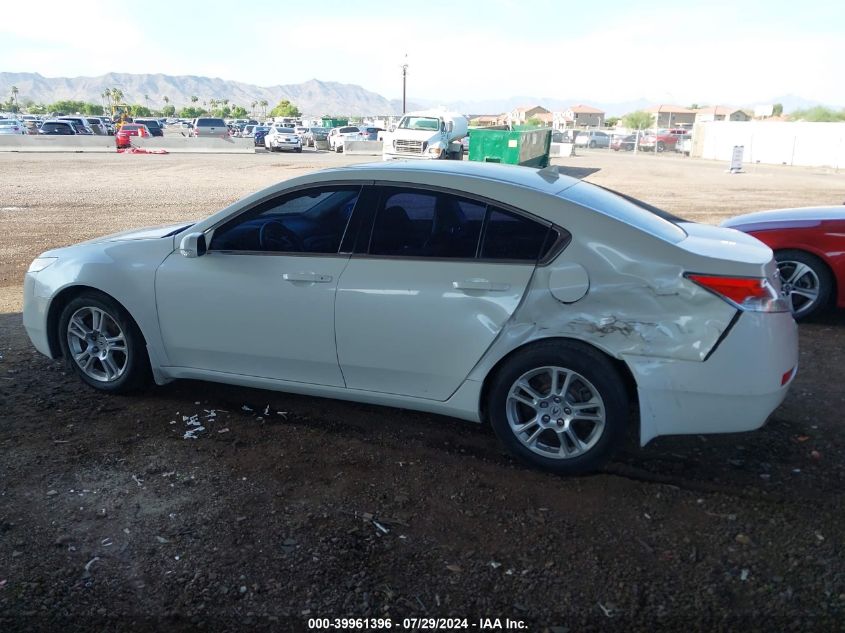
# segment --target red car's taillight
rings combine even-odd
[[[687,273],[686,277],[698,285],[743,310],[761,312],[788,312],[790,308],[786,300],[781,297],[773,285],[766,278],[719,276]]]

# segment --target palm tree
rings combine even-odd
[[[167,96],[163,96],[163,100],[166,106],[167,105],[168,105],[170,101],[169,97]]]
[[[252,116],[255,116],[255,109],[258,102],[254,100],[251,103],[251,110]]]
[[[213,112],[218,104],[218,101],[215,99],[213,98],[209,100],[209,104],[211,108],[211,109]]]
[[[267,100],[265,99],[261,99],[263,100],[260,100],[259,104],[262,108],[263,116],[267,117],[266,116],[266,109],[269,104]]]
[[[14,111],[17,112],[18,110],[17,96],[19,92],[19,89],[15,86],[11,86],[11,99],[14,100]]]
[[[198,101],[198,97],[194,95],[193,94],[190,98],[190,99],[192,103],[196,103]]]
[[[149,107],[149,95],[147,94],[143,94],[146,106]]]
[[[124,97],[124,93],[118,88],[111,88],[111,97],[115,104],[122,102]]]

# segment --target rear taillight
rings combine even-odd
[[[773,285],[766,278],[748,277],[736,277],[688,273],[684,275],[690,280],[742,310],[761,312],[789,312],[790,308],[786,300],[781,297]]]

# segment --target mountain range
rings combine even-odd
[[[224,99],[250,109],[252,103],[266,100],[271,108],[284,98],[291,101],[306,115],[318,116],[326,114],[357,115],[385,115],[401,113],[401,100],[391,100],[357,85],[313,79],[299,84],[260,86],[218,78],[184,75],[110,73],[95,77],[45,77],[38,73],[20,72],[0,72],[0,100],[8,97],[11,86],[17,86],[19,102],[51,103],[60,100],[76,100],[101,103],[103,90],[117,87],[123,92],[125,101],[160,108],[164,105],[163,97],[167,96],[172,104],[178,108],[191,104],[191,96],[198,96],[198,103]],[[614,102],[597,102],[586,96],[569,99],[512,96],[483,100],[453,100],[437,101],[422,98],[409,101],[409,110],[442,105],[450,109],[468,114],[499,114],[519,106],[539,104],[551,110],[562,110],[574,104],[584,103],[602,109],[610,116],[617,116],[655,104],[645,98]],[[782,103],[786,112],[822,104],[794,95],[786,95],[764,101],[764,103]]]

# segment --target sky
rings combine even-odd
[[[845,55],[845,0],[764,1],[752,0],[657,1],[605,0],[601,2],[529,0],[487,0],[480,2],[429,0],[291,2],[258,0],[242,3],[146,0],[133,9],[110,0],[88,0],[68,14],[67,1],[40,0],[34,19],[0,20],[0,71],[36,72],[49,77],[97,76],[108,72],[183,74],[210,76],[260,85],[291,84],[313,79],[357,84],[391,99],[402,97],[401,66],[408,55],[408,99],[463,101],[504,98],[521,95],[564,99],[578,97],[604,103],[644,98],[659,103],[686,105],[696,103],[750,105],[788,94],[845,107],[842,65]]]

